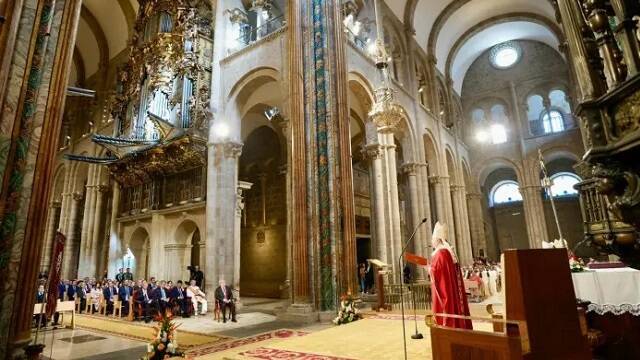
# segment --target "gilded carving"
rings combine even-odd
[[[640,129],[640,91],[639,91],[626,98],[618,105],[614,108],[614,124],[616,134],[621,137]]]

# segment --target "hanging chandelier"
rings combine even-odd
[[[384,41],[383,28],[378,9],[378,0],[374,1],[377,32],[377,39],[372,48],[371,54],[373,58],[380,77],[380,85],[375,91],[375,101],[369,115],[376,126],[381,129],[395,129],[404,115],[403,109],[395,100],[394,95],[394,91],[391,87],[389,71],[389,65],[390,57],[387,51]]]

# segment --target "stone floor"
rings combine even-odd
[[[202,345],[188,350],[188,357],[199,360],[228,359],[306,359],[304,355],[319,359],[402,359],[402,317],[398,314],[370,314],[367,319],[345,326],[336,327],[327,323],[315,323],[308,326],[279,320],[275,314],[282,310],[282,302],[265,299],[244,299],[243,306],[239,310],[237,323],[221,323],[214,321],[212,314],[184,319],[179,317],[176,322],[181,323],[180,329],[196,333],[221,336],[229,339],[218,342]],[[138,359],[145,354],[146,345],[145,341],[137,341],[98,331],[58,329],[54,331],[49,330],[44,333],[44,342],[47,347],[43,358],[55,360],[70,359],[96,360],[105,359]],[[418,315],[418,328],[426,337],[422,340],[412,340],[408,337],[415,329],[412,317],[406,323],[409,358],[429,359],[431,355],[429,349],[428,330],[424,325],[423,316]],[[472,312],[479,316],[484,310],[485,304],[472,304]]]

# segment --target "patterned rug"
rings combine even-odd
[[[238,354],[238,352],[250,351],[256,348],[265,346],[269,344],[292,338],[305,336],[309,333],[301,331],[284,329],[281,329],[241,339],[235,339],[221,342],[211,345],[202,346],[185,352],[187,356],[202,359],[226,359],[226,356]]]
[[[76,326],[80,328],[122,337],[146,342],[154,338],[155,332],[153,328],[153,322],[148,325],[144,325],[128,321],[101,316],[91,315],[82,315],[76,314]],[[180,348],[184,350],[200,346],[214,344],[231,338],[221,336],[197,333],[189,331],[185,331],[178,328],[178,343]],[[70,317],[65,317],[65,323],[69,325]]]

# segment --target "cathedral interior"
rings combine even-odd
[[[472,317],[497,318],[490,308],[500,308],[504,321],[536,321],[518,317],[503,295],[518,291],[538,299],[556,286],[558,299],[568,298],[570,321],[580,319],[585,356],[537,357],[551,359],[630,359],[640,355],[640,301],[640,133],[640,2],[629,0],[0,0],[0,268],[0,358],[26,358],[39,343],[50,359],[136,359],[149,354],[144,337],[130,336],[140,324],[83,312],[76,298],[74,330],[39,328],[37,286],[66,289],[64,282],[117,280],[125,268],[133,280],[189,282],[198,266],[208,308],[218,310],[217,288],[221,279],[234,291],[239,321],[227,327],[204,316],[185,319],[185,355],[197,359],[307,359],[393,359],[408,358],[461,359],[480,352],[447,352],[438,346],[442,329],[430,322],[433,275],[428,268],[406,258],[431,259],[436,223],[443,223],[463,274]],[[536,279],[522,275],[522,282],[512,286],[510,254],[532,254],[551,245],[569,253],[568,265],[555,272],[552,255],[539,269],[548,286],[536,292]],[[588,297],[586,275],[601,276],[608,277],[602,291],[633,288],[607,302]],[[365,319],[338,328],[330,324],[352,297]],[[406,305],[418,314],[410,319],[429,338],[402,345]],[[532,324],[523,352],[543,353]],[[588,269],[590,264],[621,264],[619,273]],[[472,286],[471,274],[479,272],[485,283],[495,284],[495,289]],[[537,317],[560,324],[562,316],[545,317],[543,308]],[[503,349],[486,359],[511,359]],[[57,307],[67,298],[64,289]]]

